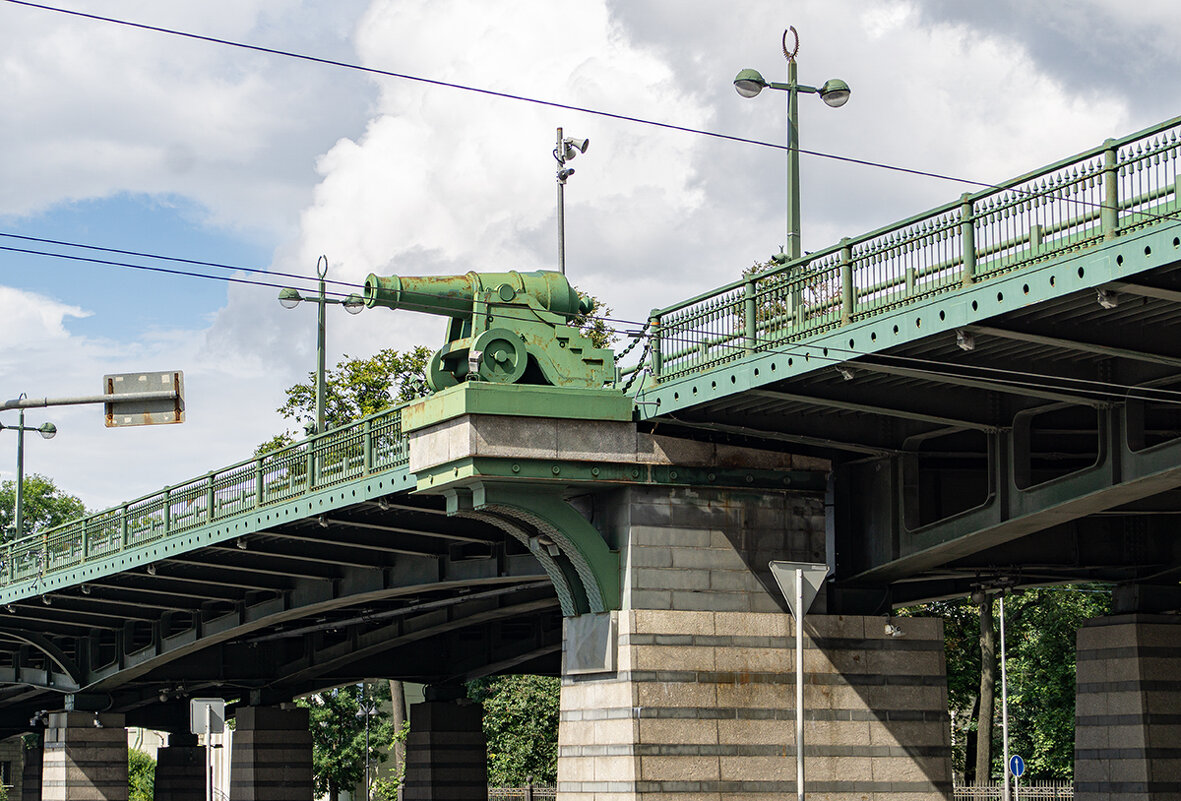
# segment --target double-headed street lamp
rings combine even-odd
[[[36,431],[45,439],[51,439],[57,434],[57,428],[53,423],[47,422],[35,427],[25,425],[24,409],[20,408],[19,423],[15,426],[0,424],[0,430],[8,429],[17,431],[18,440],[17,447],[17,469],[14,511],[15,526],[13,540],[20,539],[23,528],[23,471],[24,449],[24,431]],[[26,397],[23,392],[19,398]]]
[[[295,288],[283,288],[279,294],[279,302],[284,308],[293,309],[305,300],[318,305],[318,320],[315,425],[314,434],[322,433],[326,430],[325,419],[325,307],[330,304],[341,304],[349,314],[358,314],[364,308],[364,300],[360,295],[353,293],[342,299],[328,298],[326,294],[326,276],[328,269],[327,257],[323,255],[317,261],[318,293],[315,297],[304,297]]]
[[[557,130],[556,146],[553,152],[557,165],[556,173],[558,196],[558,267],[561,274],[565,275],[565,236],[564,213],[564,191],[567,179],[575,173],[574,169],[566,166],[567,162],[574,159],[579,153],[585,153],[589,146],[589,139],[563,136],[563,130],[560,126]]]
[[[849,98],[851,91],[847,83],[839,79],[829,79],[820,88],[799,84],[797,78],[796,58],[799,48],[799,39],[795,27],[790,27],[783,35],[783,53],[788,63],[788,83],[767,82],[757,70],[743,68],[734,79],[735,88],[740,95],[749,98],[755,97],[765,88],[787,91],[788,95],[787,227],[787,239],[786,254],[791,261],[802,256],[800,237],[800,193],[799,170],[798,103],[799,93],[816,94],[829,106],[836,108],[845,104]],[[794,46],[790,51],[786,43],[789,31],[794,39]]]

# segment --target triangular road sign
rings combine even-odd
[[[772,573],[789,606],[792,616],[799,619],[808,613],[829,571],[827,564],[816,563],[781,561],[771,561],[769,565]],[[802,579],[802,610],[796,610],[796,586],[798,577]]]

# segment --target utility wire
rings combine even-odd
[[[721,140],[787,151],[787,145],[662,122],[654,120],[474,86],[370,67],[343,61],[152,25],[21,0],[1,0],[7,3],[101,22],[288,58],[370,74],[393,78],[574,112],[663,129],[704,136]],[[797,148],[798,153],[846,163],[883,169],[901,173],[950,181],[992,189],[994,184],[913,168],[909,168],[868,160]]]

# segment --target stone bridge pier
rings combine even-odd
[[[794,623],[770,572],[770,560],[826,562],[826,463],[784,454],[678,440],[637,432],[627,400],[612,408],[603,394],[541,388],[468,384],[447,390],[405,410],[403,423],[411,434],[411,467],[421,491],[445,495],[450,514],[471,516],[499,526],[531,549],[554,582],[565,616],[558,772],[559,797],[565,801],[781,799],[796,793],[795,676],[804,670],[806,788],[811,799],[924,801],[951,798],[950,736],[941,620],[826,614],[822,598],[804,622],[804,657],[795,652]]]

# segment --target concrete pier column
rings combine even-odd
[[[1161,801],[1181,798],[1181,621],[1174,615],[1127,614],[1089,620],[1078,632],[1076,658],[1075,789],[1077,801]]]
[[[232,745],[230,801],[311,801],[313,797],[312,748],[308,711],[298,706],[268,706],[238,707],[235,717],[236,722]]]
[[[82,712],[56,712],[49,715],[44,735],[43,765],[41,780],[41,800],[48,801],[128,801],[128,783],[127,737],[123,715]]]
[[[412,705],[410,712],[411,727],[406,745],[406,766],[403,801],[487,801],[486,743],[482,726],[483,709],[480,705],[458,699],[445,701],[430,701]]]
[[[169,746],[157,750],[153,801],[205,801],[207,778],[206,770],[205,747],[197,745],[197,736],[187,732],[169,734]]]
[[[567,801],[655,799],[780,799],[796,796],[795,623],[783,609],[766,567],[769,559],[824,562],[823,499],[791,492],[630,489],[595,509],[613,509],[612,533],[621,548],[623,607],[621,612],[566,619],[558,777],[560,796]],[[950,740],[941,620],[816,614],[807,617],[804,630],[806,788],[811,799],[942,801],[951,795]]]

